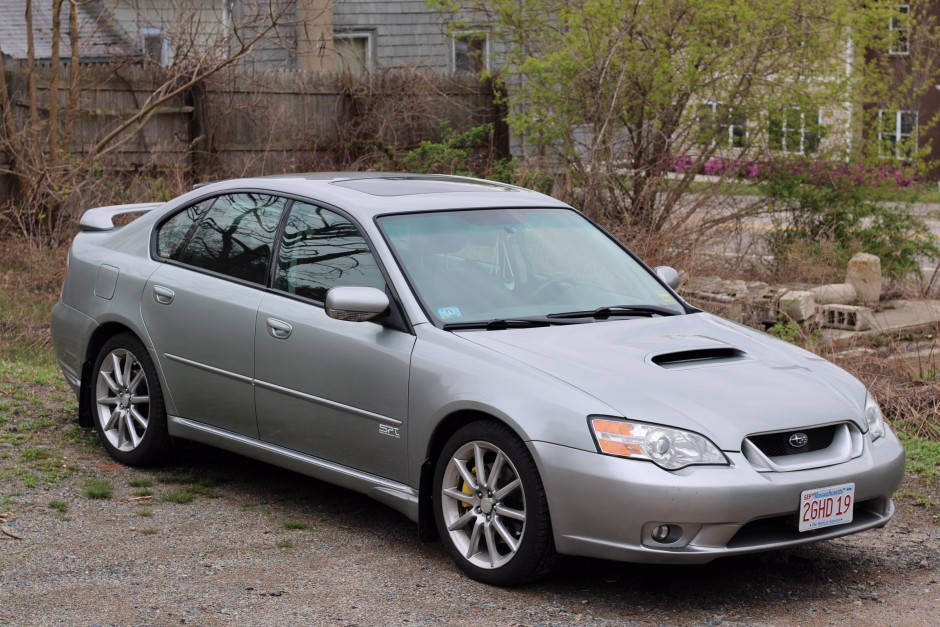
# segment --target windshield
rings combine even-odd
[[[378,223],[427,312],[439,324],[448,325],[506,319],[537,318],[572,312],[591,312],[607,307],[648,306],[670,313],[685,313],[681,304],[619,245],[576,211],[564,209],[487,209],[381,216]]]

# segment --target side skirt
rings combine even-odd
[[[213,427],[202,423],[175,416],[168,416],[168,429],[171,436],[197,441],[297,472],[335,485],[362,493],[400,512],[416,523],[419,517],[418,491],[406,485],[312,456]]]

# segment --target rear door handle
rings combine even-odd
[[[171,289],[158,285],[153,285],[153,297],[156,302],[160,304],[169,305],[175,297],[175,293]]]
[[[267,318],[266,323],[267,329],[270,336],[276,339],[287,339],[290,335],[292,331],[292,326],[288,323],[275,318]]]

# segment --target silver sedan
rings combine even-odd
[[[814,354],[696,309],[677,296],[678,274],[666,266],[652,271],[607,233],[562,202],[518,187],[467,178],[382,174],[327,174],[255,178],[208,184],[167,203],[105,207],[87,211],[71,250],[62,296],[53,311],[53,339],[62,370],[79,397],[79,421],[96,429],[108,454],[126,465],[147,465],[164,458],[174,438],[201,441],[368,494],[416,520],[422,539],[440,538],[460,570],[481,581],[501,585],[519,584],[548,572],[559,553],[649,563],[701,563],[723,556],[794,546],[884,526],[895,512],[891,497],[903,474],[903,449],[863,384]],[[125,226],[114,227],[114,217],[124,213],[143,214]]]

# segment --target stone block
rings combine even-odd
[[[786,292],[780,297],[779,306],[780,311],[787,316],[788,319],[798,322],[803,322],[809,320],[815,316],[816,312],[816,296],[812,291],[804,290],[795,290]]]
[[[832,304],[849,305],[857,302],[857,293],[855,287],[850,284],[847,283],[843,284],[832,284],[819,286],[811,289],[815,296],[816,304]]]
[[[818,319],[819,327],[853,331],[865,331],[872,328],[872,310],[867,307],[848,305],[827,304],[819,306]]]
[[[873,305],[879,302],[881,293],[881,286],[882,277],[880,260],[878,256],[866,253],[858,253],[849,261],[846,276],[846,282],[854,287],[859,302],[868,305]]]

